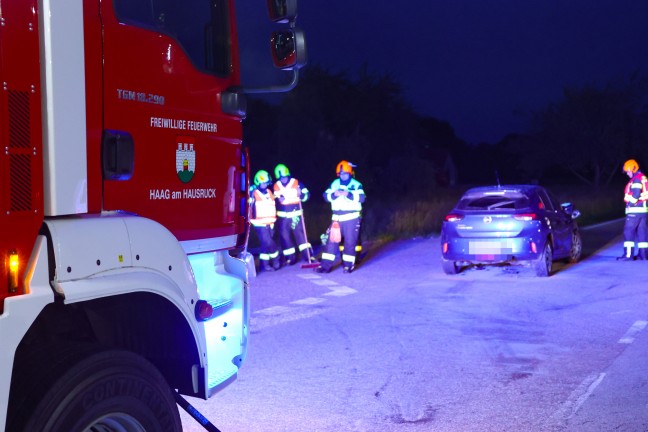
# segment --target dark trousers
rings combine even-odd
[[[261,252],[259,256],[261,267],[265,270],[269,264],[270,266],[274,260],[278,260],[279,255],[277,246],[273,236],[273,230],[270,225],[262,226],[256,226],[255,224],[254,228],[261,245]]]
[[[347,221],[338,222],[340,226],[343,246],[341,253],[343,266],[350,269],[354,267],[356,259],[356,247],[358,243],[361,221],[360,217]],[[322,268],[328,271],[333,266],[340,243],[331,241],[329,236],[320,264]]]
[[[295,260],[297,251],[300,251],[303,259],[308,261],[308,253],[310,252],[310,245],[306,237],[302,217],[301,216],[293,218],[278,217],[277,222],[282,250],[285,261],[293,263],[297,261]]]
[[[646,258],[646,250],[648,247],[648,231],[646,223],[648,215],[643,213],[641,214],[627,214],[625,219],[624,232],[624,253],[627,258],[633,256],[635,248],[638,249],[638,253],[642,258]]]

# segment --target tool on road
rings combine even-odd
[[[174,396],[177,404],[182,408],[202,426],[202,427],[209,432],[222,432],[215,426],[194,407],[183,397],[176,391],[174,391]]]
[[[306,250],[307,254],[308,262],[301,265],[301,268],[314,268],[319,266],[319,262],[315,258],[311,256],[311,251],[312,249],[310,245]],[[301,222],[300,222],[306,242],[308,242],[308,238],[305,226],[304,214],[301,202],[299,202],[299,207],[301,215]]]

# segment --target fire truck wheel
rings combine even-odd
[[[69,363],[57,374],[48,388],[36,386],[31,387],[31,393],[25,400],[27,408],[33,403],[28,420],[19,430],[26,431],[60,431],[79,432],[92,430],[137,432],[150,431],[181,432],[182,428],[177,407],[172,392],[164,378],[152,364],[140,356],[129,352],[112,350],[97,352],[82,357],[75,362]]]

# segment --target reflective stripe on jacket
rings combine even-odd
[[[284,211],[277,211],[277,215],[278,217],[287,218],[292,218],[301,216],[304,212],[300,209],[296,209],[298,210]]]
[[[336,179],[332,183],[329,188],[325,191],[324,196],[327,201],[331,203],[331,207],[333,212],[333,220],[341,221],[354,219],[361,216],[362,204],[365,200],[365,194],[361,183],[354,179],[350,179],[347,184],[343,184],[340,179]],[[347,196],[336,196],[335,192],[340,190],[348,192]]]
[[[262,193],[259,189],[254,189],[252,196],[252,217],[250,221],[252,225],[261,226],[269,225],[275,222],[277,215],[274,195],[270,189],[266,189],[266,193]]]
[[[308,199],[309,191],[301,185],[297,179],[291,178],[285,186],[279,181],[275,182],[274,187],[274,193],[276,198],[284,197],[284,200],[279,202],[279,206],[280,210],[284,206],[288,206],[297,204]]]
[[[639,170],[629,181],[625,188],[624,195],[624,201],[626,204],[625,214],[648,213],[648,179]]]

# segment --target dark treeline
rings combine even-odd
[[[631,156],[648,165],[648,111],[646,102],[648,80],[637,75],[602,86],[588,85],[563,90],[563,98],[536,112],[528,112],[529,124],[528,133],[508,135],[498,143],[469,144],[457,137],[450,123],[417,114],[405,100],[401,86],[389,76],[369,73],[365,67],[354,79],[343,73],[334,73],[318,66],[309,66],[303,72],[298,86],[275,104],[256,98],[249,100],[248,116],[244,128],[244,138],[251,152],[252,170],[265,169],[271,171],[278,162],[283,163],[316,194],[321,193],[335,176],[335,165],[344,158],[358,165],[358,178],[370,193],[379,191],[382,196],[408,196],[426,194],[440,187],[470,184],[495,184],[497,171],[501,183],[536,182],[545,184],[566,183],[583,183],[594,188],[625,180],[620,174],[621,164]]]

